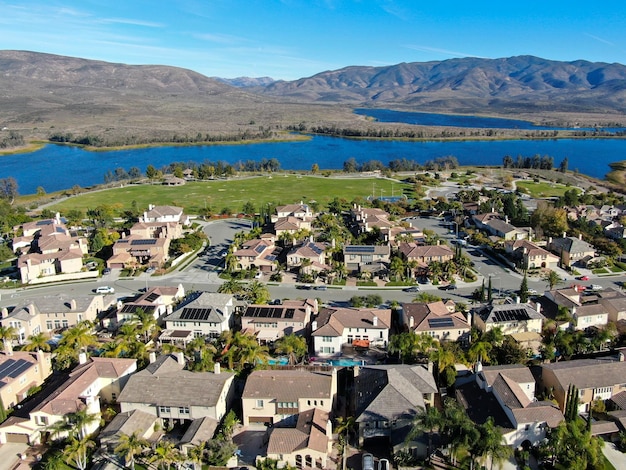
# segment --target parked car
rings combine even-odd
[[[261,279],[263,275],[264,274],[260,271],[259,271],[255,274],[254,278],[257,279]]]
[[[95,289],[95,293],[98,294],[113,294],[115,291],[113,287],[109,286],[100,286]]]
[[[146,274],[152,274],[157,270],[153,267],[149,267],[146,271],[145,270]]]
[[[313,288],[316,290],[324,291],[327,290],[327,286],[325,285],[318,285]]]
[[[538,293],[536,289],[528,289],[527,292],[529,295],[537,295],[537,293]]]
[[[102,272],[103,275],[107,275],[111,273],[111,269],[109,268],[104,268]]]
[[[374,460],[373,455],[369,453],[365,453],[362,457],[362,470],[374,470]]]
[[[269,303],[269,305],[280,305],[282,304],[282,300],[277,298],[278,299],[271,300]]]
[[[378,470],[390,470],[390,464],[389,460],[382,458],[384,459],[380,459],[378,463]]]
[[[603,290],[603,287],[600,285],[595,284],[591,284],[589,287],[590,290],[595,291],[599,291]]]
[[[439,290],[445,290],[443,291],[452,290],[456,290],[457,288],[456,284],[450,284],[448,285],[439,287]]]
[[[419,287],[417,286],[413,286],[405,288],[404,287],[403,292],[413,293],[418,292],[419,292]]]
[[[589,276],[585,275],[583,275],[576,278],[577,279],[583,281],[588,281],[590,279]]]

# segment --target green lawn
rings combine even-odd
[[[522,191],[528,194],[532,197],[540,198],[541,197],[548,197],[561,196],[568,190],[573,188],[561,184],[543,181],[538,182],[530,181],[516,181],[516,186]]]
[[[136,201],[138,208],[146,208],[148,204],[181,206],[185,208],[185,212],[194,214],[207,205],[217,213],[226,207],[235,213],[240,211],[245,203],[249,201],[253,203],[257,211],[266,204],[281,205],[302,202],[318,201],[323,207],[337,196],[350,201],[357,197],[365,198],[371,195],[374,187],[376,195],[392,196],[392,191],[397,196],[410,190],[410,185],[401,184],[384,179],[372,178],[331,178],[291,175],[276,175],[272,177],[259,177],[203,182],[192,182],[182,186],[172,187],[160,185],[134,185],[82,194],[53,205],[49,209],[63,213],[70,209],[85,210],[103,204],[109,204],[121,210],[131,207],[132,201]]]

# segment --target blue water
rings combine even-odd
[[[359,366],[364,365],[364,360],[358,360],[345,358],[333,359],[315,358],[315,361],[311,362],[314,364],[326,364],[339,367],[346,367]]]
[[[356,114],[370,116],[381,122],[393,122],[429,126],[439,126],[450,127],[473,128],[509,129],[532,130],[584,130],[591,131],[596,128],[571,128],[544,126],[538,126],[529,121],[512,119],[475,116],[442,114],[431,113],[398,111],[385,109],[375,109],[359,108],[354,111]],[[603,130],[609,132],[622,131],[626,130],[626,128],[608,128]]]
[[[149,163],[159,168],[176,161],[187,162],[222,161],[233,164],[248,160],[277,159],[284,170],[310,170],[313,163],[317,163],[321,169],[342,169],[344,161],[354,157],[359,162],[378,160],[385,164],[394,159],[406,158],[421,163],[443,156],[455,156],[461,165],[501,165],[504,155],[518,156],[548,155],[553,157],[555,166],[559,165],[564,157],[568,157],[569,169],[602,179],[610,169],[608,163],[626,159],[626,139],[583,139],[488,141],[420,142],[369,140],[355,140],[321,136],[315,136],[310,141],[189,147],[165,147],[99,152],[89,152],[77,147],[49,145],[33,153],[0,156],[0,178],[11,176],[17,180],[20,194],[33,194],[40,185],[48,192],[71,188],[74,184],[84,187],[102,183],[106,172],[121,167],[127,170],[136,165],[144,172]]]

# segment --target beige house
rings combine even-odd
[[[172,313],[174,304],[183,299],[185,295],[185,290],[181,283],[178,286],[157,286],[150,288],[138,297],[128,302],[124,302],[118,301],[117,310],[114,312],[115,318],[102,325],[107,328],[115,329],[120,325],[127,321],[136,320],[138,311],[142,310],[146,313],[151,315],[156,321],[165,315]]]
[[[541,365],[542,383],[544,390],[551,392],[554,396],[563,411],[567,400],[567,394],[570,384],[575,386],[578,390],[579,396],[579,411],[583,413],[589,411],[590,406],[596,399],[607,400],[621,392],[626,391],[626,364],[623,353],[619,353],[617,357],[609,357],[594,359],[587,359],[564,361]]]
[[[569,267],[578,264],[586,264],[585,260],[593,258],[595,255],[595,250],[593,246],[582,239],[582,234],[578,237],[566,237],[565,234],[562,238],[549,239],[547,248],[556,255],[560,257],[562,264]]]
[[[287,268],[293,268],[302,266],[303,262],[308,262],[310,270],[320,271],[331,268],[327,264],[327,256],[326,251],[328,247],[328,243],[320,243],[312,241],[309,241],[294,247],[287,253]]]
[[[500,328],[503,334],[507,335],[515,333],[528,332],[532,332],[541,333],[543,322],[545,318],[542,314],[530,305],[517,303],[518,304],[491,304],[475,308],[471,310],[473,325],[483,332],[487,332],[495,328]]]
[[[402,304],[402,315],[404,326],[416,334],[426,334],[440,341],[456,341],[465,339],[469,334],[471,327],[463,313],[454,311],[454,303],[449,308],[441,301],[427,303],[406,303]]]
[[[275,245],[274,238],[263,238],[250,240],[243,243],[241,248],[234,248],[233,255],[237,260],[237,270],[246,270],[254,268],[258,268],[262,271],[270,272],[276,270],[276,262],[279,249]]]
[[[40,350],[37,352],[17,351],[5,352],[0,352],[0,397],[5,408],[12,408],[28,396],[28,392],[31,388],[41,386],[52,371],[51,360],[51,354]]]
[[[558,309],[567,309],[572,317],[570,324],[571,328],[578,330],[584,330],[591,327],[603,327],[608,323],[609,317],[609,311],[606,304],[600,301],[597,296],[583,296],[581,290],[574,288],[557,289],[545,292],[544,297],[553,303],[558,313]],[[607,290],[607,297],[611,294]],[[548,302],[545,307],[549,307]]]
[[[329,413],[318,408],[314,408],[299,413],[295,427],[286,428],[276,427],[270,430],[267,449],[267,458],[277,460],[281,464],[285,464],[297,468],[328,468],[328,461],[332,448],[332,426]]]
[[[370,232],[375,227],[381,230],[381,231],[389,229],[395,225],[398,225],[389,220],[390,214],[382,209],[374,208],[363,208],[359,205],[354,205],[350,213],[351,218],[356,227],[358,233],[363,233]]]
[[[17,264],[22,283],[35,283],[38,279],[54,276],[80,273],[83,269],[82,257],[88,253],[88,245],[86,239],[71,235],[64,222],[57,213],[56,218],[41,220],[24,224],[20,228],[23,235],[13,240],[13,250],[20,253]]]
[[[133,235],[129,235],[116,241],[113,246],[113,254],[107,261],[107,267],[120,269],[128,266],[145,265],[156,267],[162,266],[167,260],[169,256],[169,247],[171,242],[171,238],[144,238]]]
[[[318,304],[316,299],[305,299],[303,300],[287,300],[278,305],[248,305],[241,317],[241,328],[243,332],[255,335],[258,341],[263,343],[272,342],[286,335],[293,334],[301,336],[308,336],[311,317],[318,313]]]
[[[96,357],[87,359],[83,352],[78,365],[71,372],[58,375],[19,409],[14,410],[13,414],[0,425],[0,443],[17,442],[36,444],[46,440],[50,437],[49,427],[59,421],[67,419],[67,415],[81,411],[100,416],[101,410],[101,402],[112,402],[116,400],[129,377],[137,368],[136,359],[114,358],[102,358]],[[85,426],[85,433],[90,434],[99,427],[100,418]]]
[[[53,296],[45,296],[26,301],[16,307],[10,312],[4,307],[1,312],[0,325],[16,328],[18,344],[23,344],[29,336],[44,333],[50,335],[53,331],[74,326],[84,320],[95,321],[99,313],[105,310],[113,299],[108,296],[106,304],[104,295],[82,296],[73,298],[63,294]]]
[[[190,222],[189,217],[185,215],[182,207],[172,206],[156,206],[152,204],[148,206],[148,210],[143,213],[143,217],[141,218],[141,222],[150,223],[154,222],[161,223],[173,222],[182,224],[187,226]]]
[[[273,223],[280,219],[289,217],[293,217],[304,220],[313,218],[315,214],[311,210],[310,206],[301,202],[298,204],[292,204],[275,207],[275,214],[272,214],[271,219]]]
[[[555,255],[527,240],[509,240],[505,242],[505,250],[516,262],[519,267],[523,269],[543,268],[552,269],[558,267],[559,262],[559,258]]]
[[[161,342],[179,342],[186,343],[194,338],[201,337],[211,339],[219,337],[221,333],[231,329],[234,324],[234,315],[237,305],[234,297],[230,294],[225,294],[205,292],[201,292],[184,301],[180,306],[164,319],[165,328],[160,337]]]
[[[189,422],[188,421],[209,417],[218,422],[226,415],[234,398],[233,372],[222,372],[218,363],[214,372],[193,372],[185,369],[185,360],[182,352],[175,357],[170,355],[151,356],[151,363],[144,369],[131,376],[118,398],[122,413],[138,410],[161,419],[161,425]]]
[[[491,213],[478,214],[471,217],[479,230],[483,230],[492,235],[506,240],[519,240],[528,238],[528,232],[517,228],[509,223],[507,217],[503,217],[496,212],[489,212]]]
[[[314,352],[316,356],[329,356],[340,355],[343,347],[351,345],[355,342],[366,347],[372,346],[387,347],[392,316],[390,309],[367,308],[324,308],[312,323],[312,334]]]
[[[453,251],[448,245],[420,245],[416,243],[408,243],[404,242],[399,244],[398,250],[404,260],[416,262],[418,269],[422,270],[428,267],[431,262],[436,261],[442,263],[453,259],[454,255]]]
[[[344,263],[348,271],[378,271],[386,269],[385,265],[389,263],[391,250],[389,245],[345,245],[343,248]]]
[[[242,424],[246,427],[252,423],[264,423],[270,425],[281,423],[286,425],[296,423],[299,413],[317,408],[328,413],[332,412],[336,398],[337,388],[337,373],[335,368],[327,371],[310,371],[305,369],[293,370],[255,370],[247,378],[242,397],[242,411],[243,415]]]
[[[291,216],[279,218],[274,222],[274,233],[276,234],[277,238],[284,234],[290,234],[292,235],[302,230],[311,230],[312,224],[311,226],[312,219],[310,218],[302,219],[297,217]]]

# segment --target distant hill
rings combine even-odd
[[[411,106],[429,106],[443,109],[475,111],[488,106],[495,110],[505,111],[510,108],[522,111],[538,111],[542,110],[590,112],[626,111],[626,66],[619,64],[597,63],[581,60],[570,62],[553,61],[530,56],[520,56],[500,59],[465,58],[423,63],[404,63],[383,67],[352,66],[337,70],[323,72],[310,77],[292,81],[275,82],[253,90],[271,96],[318,102],[358,103],[364,105],[384,106],[388,104],[399,104]]]

